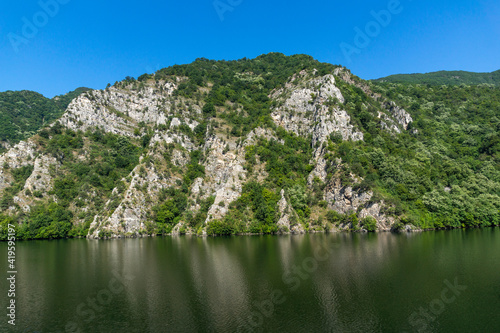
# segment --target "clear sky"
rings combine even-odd
[[[82,86],[100,89],[127,76],[136,76],[175,64],[189,63],[200,57],[231,60],[245,57],[250,58],[269,52],[281,52],[288,55],[300,53],[310,55],[321,61],[345,65],[364,80],[400,73],[427,72],[441,70],[462,70],[486,72],[500,69],[500,4],[498,0],[399,0],[361,0],[350,1],[242,0],[141,1],[51,0],[1,0],[0,5],[0,91],[25,89],[37,91],[50,98]],[[379,13],[378,22],[372,13]]]

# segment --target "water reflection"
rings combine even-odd
[[[446,332],[468,328],[474,332],[472,321],[481,319],[488,325],[500,324],[494,310],[500,306],[500,284],[496,267],[500,261],[500,233],[498,229],[486,229],[401,235],[383,234],[325,234],[290,236],[268,236],[217,238],[177,237],[104,241],[70,240],[18,243],[18,292],[17,296],[19,327],[46,332],[64,332],[67,324],[72,323],[83,332],[232,332],[238,331],[287,332],[373,332],[413,330],[407,318],[421,306],[425,306],[441,293],[444,280],[457,278],[470,288],[429,326],[435,331]],[[112,295],[108,291],[110,283],[117,276],[123,277],[124,290]],[[283,302],[271,303],[275,291],[281,292]],[[106,304],[100,304],[99,299],[108,294],[112,296]],[[472,306],[476,309],[474,318],[467,314]],[[6,253],[5,243],[0,243],[0,253]],[[5,298],[1,298],[0,305],[6,307]],[[2,289],[7,282],[0,281]]]

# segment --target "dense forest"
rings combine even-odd
[[[372,135],[373,140],[359,144],[345,143],[347,152],[343,153],[351,168],[377,188],[380,194],[392,198],[404,219],[423,228],[499,225],[500,221],[499,207],[500,203],[500,89],[486,84],[475,86],[448,86],[430,87],[423,85],[381,83],[373,85],[374,90],[385,95],[394,100],[411,112],[414,121],[408,131],[394,138],[380,133]]]
[[[489,73],[480,73],[461,71],[441,71],[423,74],[398,74],[374,80],[374,82],[400,83],[411,84],[442,85],[457,85],[464,84],[468,85],[491,84],[498,86],[500,85],[500,70]]]
[[[79,88],[71,92],[49,99],[38,93],[31,91],[8,91],[0,93],[0,142],[5,143],[14,144],[35,134],[43,126],[51,123],[55,120],[60,117],[70,102],[82,93],[89,90],[88,88]]]
[[[95,214],[111,214],[118,206],[131,178],[130,172],[140,165],[139,172],[145,175],[150,164],[167,170],[165,174],[181,174],[175,185],[160,190],[157,199],[146,198],[152,207],[145,220],[147,234],[168,234],[182,221],[181,232],[205,230],[208,235],[223,235],[243,233],[279,233],[277,205],[283,189],[293,210],[291,225],[302,224],[306,230],[330,230],[332,226],[349,225],[350,230],[376,231],[376,222],[372,217],[361,218],[358,210],[342,214],[328,208],[324,195],[327,183],[338,177],[345,187],[351,185],[356,192],[374,192],[370,202],[385,202],[383,213],[396,219],[394,231],[409,225],[422,229],[488,226],[500,224],[500,88],[490,84],[466,85],[439,85],[364,81],[354,76],[351,83],[337,77],[336,83],[346,101],[340,106],[347,111],[353,124],[363,133],[363,141],[344,140],[334,132],[324,144],[327,176],[325,183],[317,179],[308,184],[308,177],[314,168],[312,136],[298,136],[274,124],[271,113],[280,104],[269,96],[274,90],[284,86],[294,74],[304,71],[318,78],[333,73],[338,66],[322,63],[303,55],[289,57],[279,54],[268,54],[257,58],[234,61],[218,61],[199,59],[191,64],[174,66],[149,74],[115,83],[114,88],[139,90],[148,82],[175,81],[176,76],[183,78],[172,97],[174,108],[187,110],[196,105],[202,109],[201,115],[195,115],[198,125],[193,129],[184,124],[173,130],[187,137],[199,147],[188,152],[178,143],[163,144],[162,160],[154,160],[152,153],[156,146],[149,144],[154,134],[167,131],[170,126],[139,124],[131,138],[97,130],[89,131],[74,131],[59,125],[45,128],[34,138],[42,151],[55,157],[61,165],[57,170],[51,170],[54,186],[44,202],[38,193],[28,193],[40,202],[28,212],[9,213],[32,170],[30,165],[13,171],[15,181],[4,192],[0,204],[2,224],[20,222],[19,237],[23,239],[51,238],[86,236]],[[268,129],[274,133],[274,139],[260,138],[252,144],[245,146],[245,168],[248,177],[238,198],[227,205],[227,214],[222,218],[205,223],[209,209],[214,204],[214,195],[199,199],[193,197],[193,182],[206,176],[205,165],[207,157],[201,148],[211,134],[219,133],[239,147],[247,135],[258,127]],[[384,110],[380,100],[374,99],[375,95],[382,96],[405,108],[414,119],[402,133],[386,131],[378,114]],[[176,148],[187,156],[188,162],[182,169],[170,161]],[[44,116],[49,110],[46,106],[37,112]],[[138,191],[148,192],[147,187],[136,186]],[[332,107],[338,106],[340,101],[328,101]],[[41,117],[40,126],[49,121]],[[101,236],[112,236],[103,230]],[[357,183],[352,175],[362,180]]]

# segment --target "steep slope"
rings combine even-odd
[[[463,189],[451,180],[453,171],[460,167],[464,176],[455,182],[472,181],[468,159],[459,159],[445,152],[447,142],[440,136],[441,151],[436,149],[425,122],[433,119],[442,126],[453,126],[435,115],[425,114],[412,96],[413,90],[401,91],[387,84],[377,85],[358,79],[345,68],[317,62],[310,57],[269,54],[251,60],[245,59],[230,62],[199,59],[190,65],[174,66],[137,79],[129,78],[103,90],[87,91],[71,102],[59,120],[29,139],[21,142],[0,156],[0,206],[3,238],[7,222],[19,223],[18,235],[25,239],[71,237],[79,236],[92,238],[185,233],[210,234],[261,233],[350,230],[366,231],[457,226],[437,212],[435,200],[471,200],[476,188]],[[481,158],[474,166],[481,176],[473,181],[484,185],[477,208],[468,206],[470,216],[457,216],[458,222],[473,225],[483,217],[484,225],[498,223],[498,157],[495,130],[498,119],[478,134],[489,139]],[[498,115],[498,91],[490,87],[478,88],[492,100],[493,115]],[[433,159],[450,166],[450,174],[436,173]],[[452,113],[443,106],[443,113]],[[412,116],[403,107],[413,110]]]
[[[83,93],[92,90],[92,89],[85,87],[80,87],[76,89],[65,94],[56,96],[52,98],[52,101],[56,104],[63,110],[65,110],[68,105],[69,105],[71,101]]]
[[[50,123],[59,118],[63,113],[70,102],[82,93],[89,90],[88,88],[79,88],[74,91],[49,99],[40,94],[30,91],[9,91],[0,93],[0,143],[4,148],[9,147],[14,144],[35,134],[41,127]]]

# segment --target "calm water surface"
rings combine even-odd
[[[323,234],[292,236],[257,236],[225,238],[174,237],[101,241],[73,240],[17,242],[17,324],[14,330],[7,325],[6,310],[2,311],[0,331],[11,332],[350,332],[479,332],[500,332],[500,229],[490,229],[428,232],[408,235],[380,234]],[[7,276],[7,244],[0,243],[2,275]],[[2,310],[7,306],[7,282],[4,277],[0,282],[1,292],[0,303]]]

